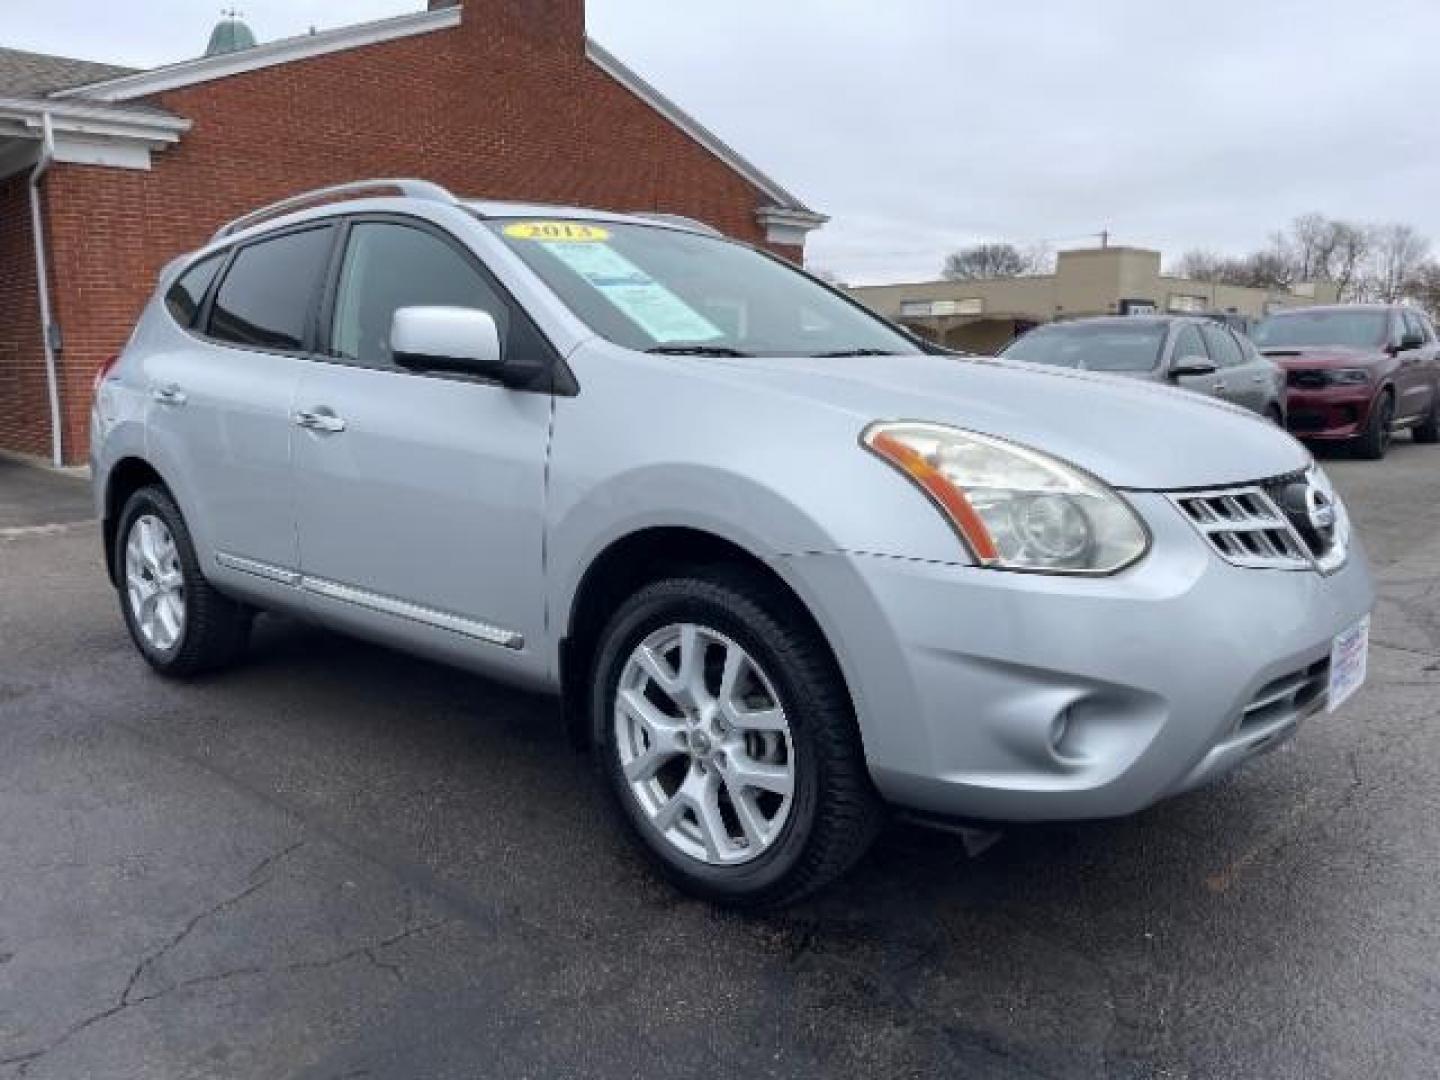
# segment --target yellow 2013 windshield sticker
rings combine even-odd
[[[503,231],[507,237],[523,240],[577,243],[602,243],[610,239],[611,233],[603,227],[571,221],[534,221],[530,222],[519,222],[506,226]]]

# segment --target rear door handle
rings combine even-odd
[[[1215,392],[1224,392],[1227,388],[1227,383],[1223,380],[1218,380],[1212,385]]]
[[[327,410],[316,409],[300,411],[294,414],[294,423],[298,426],[305,429],[328,434],[340,433],[345,431],[347,426],[344,419]]]
[[[187,400],[187,396],[178,385],[172,384],[151,389],[151,399],[158,403],[171,406],[183,406]]]

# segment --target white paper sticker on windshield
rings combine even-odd
[[[605,243],[577,243],[546,241],[541,244],[604,296],[606,300],[660,344],[711,341],[725,336],[721,330],[663,285],[655,281],[639,267]]]

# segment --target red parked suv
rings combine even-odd
[[[1440,442],[1440,342],[1429,318],[1419,310],[1399,305],[1340,305],[1277,312],[1260,323],[1250,335],[1263,354],[1286,370],[1289,430],[1304,440],[1348,441],[1365,457],[1378,460],[1386,454],[1394,431],[1409,428],[1418,443]]]

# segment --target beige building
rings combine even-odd
[[[1256,319],[1280,308],[1337,302],[1336,286],[1325,282],[1301,284],[1286,291],[1241,287],[1162,275],[1160,252],[1140,248],[1113,247],[1060,251],[1054,274],[971,281],[941,281],[850,288],[850,293],[873,310],[947,346],[980,353],[992,353],[1035,324],[1056,320],[1101,315],[1225,312]]]

